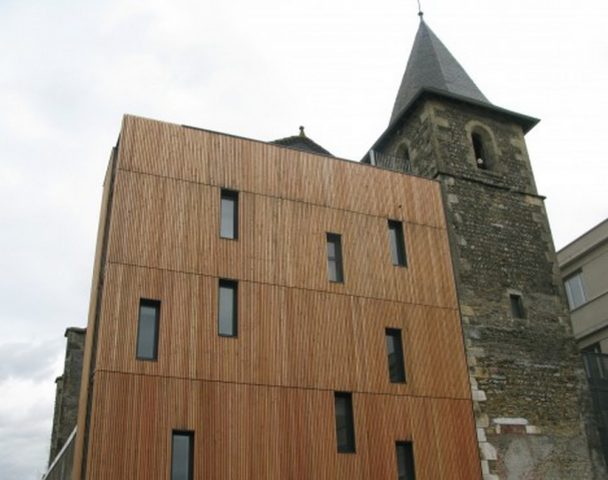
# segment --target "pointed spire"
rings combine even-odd
[[[429,89],[463,97],[480,102],[491,104],[474,83],[463,68],[427,25],[424,20],[420,10],[420,24],[401,84],[395,102],[391,118],[391,123],[395,120],[406,106],[411,102],[421,89]]]

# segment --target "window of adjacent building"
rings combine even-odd
[[[414,463],[413,446],[411,442],[397,442],[396,445],[397,467],[398,473],[398,480],[415,480],[415,470]]]
[[[351,393],[343,392],[335,392],[335,408],[336,424],[337,446],[337,451],[340,453],[355,453],[355,437],[352,402],[352,397]]]
[[[341,237],[339,234],[327,233],[327,248],[328,270],[328,276],[330,281],[335,282],[344,282]]]
[[[518,294],[510,294],[509,297],[510,298],[511,312],[513,317],[522,319],[525,318],[525,313],[522,296]]]
[[[605,381],[608,376],[608,367],[604,361],[604,356],[602,353],[600,342],[596,342],[581,349],[581,351],[588,380],[592,383],[600,379]]]
[[[143,360],[157,360],[158,337],[160,308],[160,302],[155,300],[140,299],[139,310],[138,327],[136,351],[136,358]]]
[[[564,282],[564,284],[570,309],[573,310],[584,304],[586,302],[586,298],[582,280],[581,272],[579,272],[567,278]]]
[[[398,266],[407,266],[407,262],[405,245],[402,222],[393,220],[389,220],[388,223],[389,237],[389,241],[392,260],[393,265]]]
[[[224,336],[236,337],[237,335],[238,312],[237,287],[238,286],[237,281],[221,279],[219,283],[218,321],[218,331],[219,335]]]
[[[389,376],[391,383],[405,383],[406,381],[403,352],[401,330],[397,329],[387,328],[385,331]]]
[[[189,431],[173,431],[172,438],[172,450],[171,473],[171,480],[193,480],[193,459],[194,437],[194,433]]]
[[[238,192],[230,190],[222,189],[221,192],[221,217],[220,234],[221,238],[230,239],[238,239]]]
[[[587,353],[602,354],[601,350],[600,343],[596,342],[581,349],[581,353]]]

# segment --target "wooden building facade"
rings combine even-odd
[[[469,480],[481,477],[471,392],[440,187],[435,181],[266,143],[126,115],[106,178],[91,300],[74,462],[74,479],[387,479],[404,478]],[[393,228],[398,228],[403,250],[397,261],[391,254]],[[186,440],[188,465],[179,466],[179,444]],[[227,239],[221,222],[236,221]],[[340,268],[341,277],[332,278],[332,261]],[[389,345],[392,339],[400,344],[396,356]],[[341,417],[342,402],[350,409],[350,416]],[[403,370],[395,378],[393,365]],[[220,296],[232,294],[227,304]]]

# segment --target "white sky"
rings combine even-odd
[[[316,0],[148,1],[0,0],[0,343],[0,479],[33,480],[45,469],[54,396],[54,378],[61,372],[65,326],[85,326],[102,181],[110,149],[116,141],[123,112],[265,140],[294,135],[303,124],[309,136],[336,155],[358,161],[386,126],[418,24],[415,0]],[[543,119],[526,137],[539,191],[544,194],[557,248],[561,247],[608,216],[605,185],[608,177],[605,149],[608,72],[608,4],[607,0],[552,1],[423,0],[426,21],[494,104]]]

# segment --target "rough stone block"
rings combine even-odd
[[[527,425],[526,428],[526,433],[532,435],[541,434],[541,430],[540,427],[529,425]]]
[[[487,414],[483,413],[476,416],[476,426],[479,428],[488,428],[490,424],[489,420],[489,416]]]
[[[479,445],[481,455],[482,459],[487,460],[497,460],[497,453],[495,448],[488,442],[480,442]]]
[[[486,393],[482,390],[472,390],[472,396],[473,400],[479,402],[483,402],[487,400],[487,398]]]

